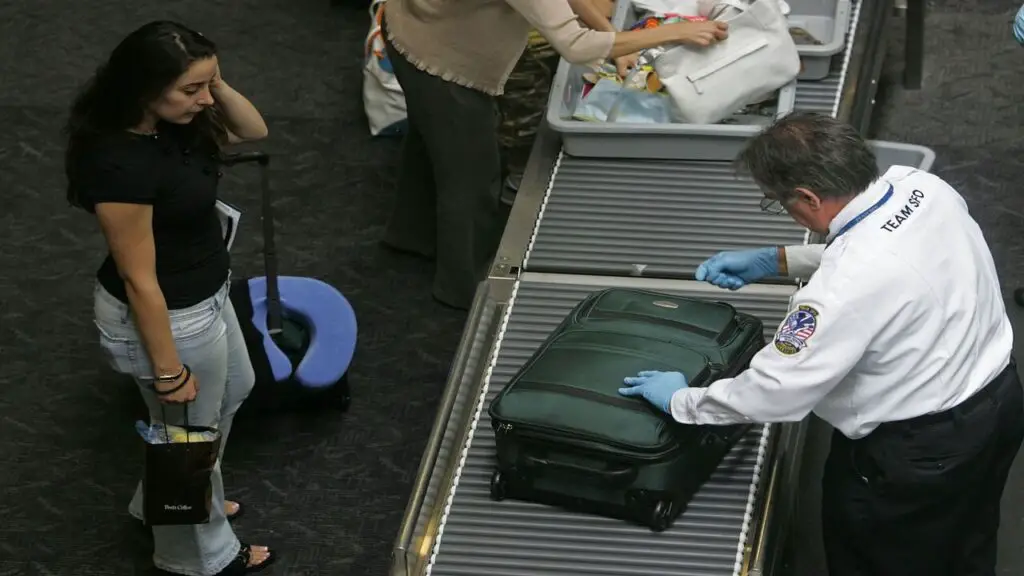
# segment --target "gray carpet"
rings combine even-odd
[[[265,148],[277,157],[272,173],[277,190],[282,273],[317,276],[339,287],[353,301],[360,318],[360,346],[352,374],[354,405],[344,417],[332,412],[265,417],[243,412],[224,461],[230,494],[251,505],[237,530],[247,540],[278,545],[284,554],[273,574],[342,576],[386,574],[390,549],[464,317],[430,301],[430,265],[384,252],[376,246],[393,190],[396,142],[370,140],[360,110],[360,54],[368,20],[363,12],[330,7],[328,0],[237,2],[228,0],[112,1],[13,0],[0,3],[0,186],[0,434],[0,575],[145,575],[151,543],[124,511],[139,467],[131,424],[138,406],[135,390],[108,372],[96,352],[89,316],[91,277],[103,247],[92,220],[65,207],[60,166],[62,147],[58,132],[73,91],[123,34],[151,18],[177,18],[194,26],[221,44],[224,79],[251,97],[268,119],[272,136]],[[908,93],[891,86],[882,102],[877,137],[934,146],[939,156],[936,170],[960,188],[986,230],[1007,287],[1024,283],[1024,258],[1021,138],[1024,50],[1011,43],[1008,22],[1017,1],[943,1],[930,16],[924,93]],[[259,273],[255,174],[239,167],[225,179],[224,193],[246,211],[235,255],[237,274]],[[1008,496],[1005,574],[1024,573],[1020,496]]]

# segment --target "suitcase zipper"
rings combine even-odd
[[[560,437],[573,437],[578,438],[594,446],[606,448],[610,446],[617,447],[631,455],[635,450],[651,451],[651,448],[629,445],[578,432],[571,432],[556,428],[533,424],[525,424],[530,429],[542,430]],[[494,428],[496,433],[501,432],[507,433],[512,431],[514,422],[503,419],[500,415],[495,413],[495,408],[501,404],[501,399],[512,391],[524,385],[528,387],[532,384],[545,384],[527,380],[520,380],[504,388],[492,404],[488,411],[497,424]],[[693,352],[705,357],[706,365],[688,384],[692,387],[700,387],[705,385],[707,380],[714,374],[714,367],[707,356],[695,350],[687,348]],[[641,404],[632,402],[625,398],[621,399],[631,403],[628,409],[640,411],[651,411]],[[640,337],[680,347],[680,343],[658,338],[652,338],[648,336]],[[594,391],[593,394],[600,396],[602,401],[607,401],[611,403],[612,398]],[[650,457],[657,458],[664,454],[670,453],[674,448],[670,448]],[[559,386],[557,392],[561,393],[572,387]],[[545,343],[543,349],[550,347],[556,340]],[[526,372],[531,364],[529,363],[520,370]],[[598,350],[604,347],[595,346]]]
[[[612,311],[602,310],[595,314],[588,315],[588,319],[601,320],[600,316],[605,316],[645,323],[653,323],[688,332],[707,338],[721,345],[724,333],[715,331],[685,323],[664,319],[653,316],[639,315],[626,312]],[[585,322],[576,322],[579,324],[585,324]]]
[[[619,396],[606,395],[596,391],[563,384],[527,380],[518,382],[515,387],[520,390],[533,390],[550,392],[590,400],[595,402],[618,407],[654,416],[651,409],[643,403],[636,400]]]
[[[595,454],[606,454],[610,451],[625,458],[636,460],[660,460],[673,453],[685,447],[687,443],[673,443],[665,449],[659,450],[607,440],[599,440],[593,437],[542,426],[530,425],[525,431],[511,422],[502,422],[495,425],[495,433],[507,436],[514,436],[525,440],[554,446],[560,448],[568,447],[577,448]],[[550,432],[551,436],[545,436],[542,432]],[[553,441],[552,436],[559,438]]]
[[[642,335],[631,335],[635,337],[671,345],[678,348],[684,349],[703,358],[706,366],[691,379],[687,378],[689,387],[702,387],[714,372],[715,363],[702,351],[694,348],[690,345],[659,338]],[[586,349],[601,352],[609,352],[616,353],[624,351],[634,353],[635,350],[613,346],[596,344],[571,342],[567,345],[579,349]],[[601,330],[588,329],[571,333],[576,334],[583,332],[620,336],[620,334]],[[645,359],[669,365],[649,355],[643,355]],[[677,366],[674,371],[683,372]],[[545,348],[545,350],[558,339],[557,339]],[[517,387],[520,382],[516,382]]]
[[[552,436],[571,439],[583,443],[583,447],[600,452],[606,452],[609,446],[617,448],[629,454],[633,454],[637,451],[659,454],[670,453],[675,448],[663,449],[628,444],[588,433],[532,423],[526,424],[519,422],[494,418],[497,425],[493,427],[497,433],[510,433],[518,426],[520,436],[525,426],[528,435],[541,440],[543,436],[530,434],[529,431],[547,432]],[[644,401],[609,396],[598,392],[562,385],[532,381],[522,381],[516,384],[518,389],[546,391],[582,398],[650,415],[653,418],[659,418],[658,413]],[[663,423],[667,426],[686,426],[673,421]],[[705,369],[701,375],[707,374],[709,370]]]

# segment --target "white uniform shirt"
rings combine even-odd
[[[1012,348],[1012,329],[1007,316],[993,260],[980,229],[957,192],[937,176],[908,167],[894,166],[866,191],[853,199],[831,222],[828,237],[832,244],[797,249],[794,264],[805,269],[790,272],[805,275],[820,257],[820,266],[793,298],[790,311],[772,341],[753,358],[749,369],[734,378],[720,380],[705,388],[687,388],[674,393],[670,410],[678,422],[700,424],[800,421],[812,411],[850,438],[864,437],[883,422],[903,420],[948,409],[963,402],[994,379],[1009,364]],[[840,234],[841,230],[885,197],[891,186],[893,192],[887,201]]]

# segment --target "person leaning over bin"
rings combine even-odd
[[[991,253],[962,196],[939,177],[907,166],[893,166],[880,175],[871,149],[853,128],[824,115],[802,114],[784,118],[750,142],[739,158],[766,195],[762,207],[786,212],[798,223],[826,237],[825,244],[719,253],[699,266],[695,278],[732,290],[763,278],[782,276],[810,278],[792,299],[791,309],[770,343],[754,357],[747,371],[704,388],[688,388],[685,376],[674,372],[645,372],[626,379],[621,395],[642,397],[683,424],[714,424],[799,422],[812,411],[835,428],[823,478],[823,534],[830,576],[994,575],[1001,495],[1012,463],[1024,438],[1024,395],[1011,352],[1013,338]]]
[[[459,308],[469,307],[478,282],[485,278],[503,229],[499,209],[501,182],[496,95],[500,95],[509,76],[526,47],[531,29],[535,29],[568,61],[582,64],[609,58],[624,58],[644,49],[670,44],[710,45],[726,37],[726,24],[716,22],[676,23],[648,30],[614,32],[604,15],[608,7],[585,0],[387,0],[383,22],[388,54],[408,105],[408,127],[403,146],[397,195],[383,243],[394,249],[436,259],[433,295],[440,302]],[[603,30],[582,27],[572,7],[580,11],[580,18]],[[619,61],[620,70],[629,64],[628,59]]]

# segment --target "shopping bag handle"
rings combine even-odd
[[[183,404],[184,416],[184,420],[186,444],[190,444],[190,436],[188,428],[188,404],[187,402]],[[165,433],[165,437],[170,440],[169,432],[167,426],[167,420],[166,416],[165,405],[161,402],[161,415]]]

